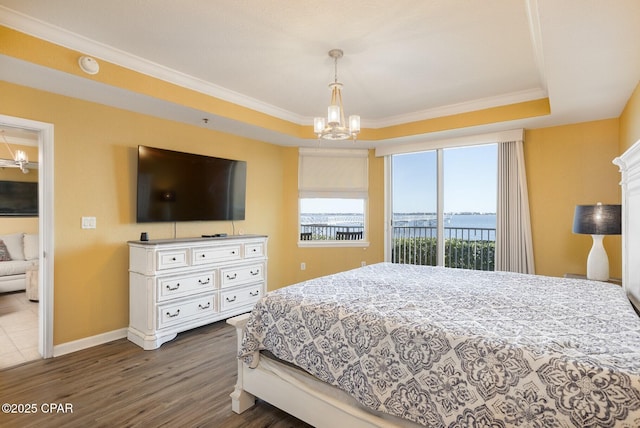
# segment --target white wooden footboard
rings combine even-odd
[[[234,390],[230,395],[232,400],[232,410],[236,413],[240,414],[251,407],[255,404],[255,397],[244,390],[244,371],[245,365],[242,360],[238,359],[237,381]],[[235,327],[237,336],[237,349],[239,350],[241,346],[244,328],[249,318],[249,313],[228,319],[227,323]]]
[[[294,416],[318,428],[342,426],[355,427],[407,427],[416,425],[409,422],[405,423],[396,419],[392,421],[369,412],[354,404],[354,400],[341,391],[338,396],[325,394],[321,389],[315,389],[308,384],[299,381],[293,376],[287,374],[288,369],[280,365],[275,365],[266,358],[261,358],[256,368],[250,368],[242,360],[238,359],[238,376],[234,391],[230,395],[232,402],[232,410],[237,413],[241,413],[253,406],[257,397]],[[236,328],[239,350],[242,340],[243,330],[249,318],[249,313],[226,320]]]

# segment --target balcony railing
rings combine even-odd
[[[338,226],[322,224],[301,224],[301,240],[343,240],[347,238],[350,240],[363,240],[363,226]]]
[[[445,243],[444,247],[445,251],[444,264],[447,267],[481,270],[495,270],[495,228],[444,227]],[[399,263],[436,266],[437,262],[437,228],[429,226],[393,226],[392,262]]]
[[[496,228],[444,227],[445,241],[445,258],[444,263],[446,267],[461,268],[480,270],[495,270],[495,238]],[[437,228],[433,226],[393,226],[392,262],[399,263],[436,266],[437,262]],[[339,235],[345,233],[359,233],[355,239],[351,238],[349,240],[360,240],[363,226],[335,226],[323,224],[301,225],[301,240],[336,240],[341,239]]]

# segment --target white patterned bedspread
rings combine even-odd
[[[445,268],[382,263],[303,282],[268,293],[255,307],[247,324],[240,353],[248,364],[257,364],[259,350],[269,350],[277,357],[302,368],[316,377],[347,392],[367,407],[407,419],[429,427],[504,427],[508,426],[553,427],[640,426],[640,321],[621,288],[613,284],[501,272],[485,272]]]

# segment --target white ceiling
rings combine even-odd
[[[325,114],[329,98],[328,83],[333,80],[333,64],[326,52],[337,47],[346,53],[338,65],[338,79],[344,83],[343,95],[346,114],[360,114],[364,127],[376,128],[549,96],[552,112],[549,116],[386,141],[360,143],[369,147],[417,139],[430,139],[521,127],[531,128],[618,117],[640,77],[640,0],[329,0],[314,2],[274,0],[106,0],[0,0],[0,24],[58,43],[101,60],[115,63],[297,123],[312,125],[312,117]],[[0,79],[195,124],[206,114],[139,95],[0,55]],[[304,145],[308,142],[214,116],[208,126],[280,144]]]

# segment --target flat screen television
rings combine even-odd
[[[17,217],[26,216],[38,216],[38,182],[27,182],[5,181],[0,181],[0,216],[13,216]]]
[[[138,145],[137,200],[137,223],[154,222],[203,221],[245,220],[246,172],[246,162],[168,150]]]

